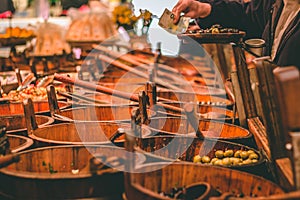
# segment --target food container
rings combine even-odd
[[[169,192],[175,187],[181,187],[200,182],[207,182],[213,188],[214,188],[222,194],[228,193],[233,194],[233,196],[241,197],[242,196],[247,197],[254,196],[258,197],[267,196],[275,194],[283,194],[284,192],[279,186],[261,177],[244,172],[216,166],[204,165],[199,165],[191,163],[175,162],[173,163],[157,163],[145,164],[137,168],[134,173],[130,174],[126,173],[125,177],[127,181],[125,182],[126,194],[126,199],[130,200],[139,199],[148,200],[171,199],[161,195],[162,192]]]
[[[91,145],[68,145],[66,146],[47,147],[34,149],[18,153],[20,161],[12,164],[7,167],[0,169],[0,175],[1,181],[0,186],[1,196],[16,199],[72,199],[85,198],[108,197],[116,200],[124,191],[124,185],[123,172],[118,170],[125,166],[122,164],[115,168],[107,168],[102,165],[103,168],[95,168],[91,162],[94,157],[98,158],[105,157],[107,160],[112,157],[124,160],[126,153],[123,148],[109,146]],[[140,164],[145,161],[145,157],[137,153],[136,160],[136,164]]]
[[[22,136],[18,135],[15,135],[7,134],[8,141],[10,146],[10,149],[11,153],[16,153],[25,150],[29,148],[33,145],[33,140],[27,137]]]
[[[269,170],[267,166],[265,157],[257,150],[241,144],[229,142],[221,140],[209,139],[207,138],[203,140],[195,137],[179,136],[155,136],[153,137],[147,137],[138,140],[138,146],[141,151],[152,156],[158,156],[162,158],[169,159],[177,160],[188,162],[192,162],[196,164],[201,164],[214,166],[220,166],[247,172],[261,176],[270,179]]]
[[[1,116],[0,119],[0,123],[1,125],[5,125],[7,129],[7,133],[9,134],[13,134],[27,136],[27,130],[26,117],[23,115],[12,115],[8,116]],[[48,116],[36,115],[36,120],[37,124],[39,127],[43,127],[52,124],[54,121],[54,119]]]
[[[234,125],[217,121],[209,120],[199,120],[199,129],[205,137],[229,141],[237,143],[246,145],[252,147],[256,147],[256,145],[252,134],[247,130],[239,126]],[[158,117],[156,118],[152,118],[150,124],[148,125],[153,134],[171,135],[175,135],[196,136],[194,128],[190,125],[189,121],[184,117]]]

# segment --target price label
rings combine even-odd
[[[9,47],[0,47],[0,58],[9,58],[11,50],[11,48]]]
[[[26,47],[26,45],[16,45],[15,48],[17,53],[23,53],[25,51]]]

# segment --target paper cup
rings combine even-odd
[[[245,41],[246,46],[250,51],[259,56],[262,56],[263,54],[263,49],[265,46],[265,41],[262,39],[249,39]]]

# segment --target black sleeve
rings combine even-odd
[[[219,24],[227,28],[236,28],[247,32],[247,38],[257,37],[261,37],[266,24],[268,21],[270,14],[270,10],[274,0],[250,0],[247,4],[242,0],[203,0],[200,2],[206,2],[212,5],[212,9],[211,14],[207,17],[203,19],[197,19],[198,25],[202,28],[206,28],[210,27],[214,24]]]
[[[13,14],[15,11],[15,9],[14,4],[12,0],[9,0],[8,3],[8,10],[10,10]]]
[[[83,5],[88,4],[89,0],[75,0],[77,1],[73,0],[61,0],[62,9],[65,10],[67,10],[72,7],[74,8],[78,8],[82,6]]]

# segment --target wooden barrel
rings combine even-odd
[[[19,115],[24,113],[23,108],[23,103],[21,102],[9,102],[11,103],[1,104],[0,107],[0,116],[7,115]],[[45,114],[50,112],[49,107],[48,101],[33,101],[34,110],[36,114]],[[70,104],[66,102],[60,101],[58,101],[58,105],[60,109],[64,109],[70,106]]]
[[[0,119],[0,123],[1,125],[5,125],[7,129],[7,133],[10,134],[14,134],[26,136],[27,135],[27,131],[26,120],[24,115],[11,115],[9,116],[1,116]],[[36,121],[39,127],[43,127],[52,124],[54,121],[54,119],[48,116],[36,115]]]
[[[65,122],[75,122],[83,121],[81,122],[96,121],[130,121],[131,117],[131,111],[136,108],[137,108],[135,104],[129,105],[119,105],[107,104],[99,105],[100,104],[93,106],[81,107],[77,107],[63,110],[59,111],[58,115],[51,116],[55,119],[55,120]],[[149,110],[149,112],[148,116],[152,116],[156,114],[153,111]]]
[[[149,137],[143,138],[138,140],[138,147],[144,152],[150,153],[150,157],[154,155],[155,156],[159,156],[165,158],[183,161],[192,162],[197,162],[197,164],[203,164],[218,165],[229,168],[243,171],[258,175],[270,179],[272,178],[270,174],[266,165],[266,160],[264,156],[257,150],[253,148],[243,145],[222,140],[208,139],[203,140],[195,137],[175,136],[157,136],[153,137]],[[247,152],[250,150],[258,156],[253,162],[249,157],[250,153],[244,157],[246,159],[242,159],[239,155],[233,156],[238,151],[242,151]],[[220,160],[219,163],[213,162],[212,158],[216,158],[216,151],[220,151],[225,152]],[[197,155],[201,158],[206,156],[210,159],[203,162],[195,161]],[[232,150],[233,154],[224,156],[224,154],[228,153]],[[236,158],[240,160],[234,159]]]
[[[123,172],[119,171],[122,167],[115,169],[103,169],[91,171],[92,167],[91,162],[91,158],[104,156],[107,158],[116,157],[124,160],[126,157],[126,151],[122,148],[109,146],[91,145],[87,146],[77,145],[66,145],[68,146],[47,147],[34,149],[18,153],[20,161],[12,164],[0,170],[0,175],[1,181],[0,185],[1,195],[14,199],[64,199],[85,198],[115,196],[111,199],[117,199],[124,191],[124,187]],[[137,154],[136,164],[142,164],[145,160],[145,156]]]
[[[174,163],[159,163],[145,164],[137,169],[130,176],[127,173],[125,178],[126,198],[129,200],[141,199],[146,200],[171,199],[160,195],[161,192],[170,192],[175,187],[181,187],[200,182],[206,182],[222,194],[229,192],[236,196],[243,196],[247,197],[254,196],[261,197],[276,194],[283,194],[284,192],[279,186],[261,177],[248,173],[230,169],[228,168],[222,168],[217,166],[203,165],[198,165],[190,163],[176,162]]]
[[[195,104],[196,109],[196,112],[200,114],[200,118],[203,119],[211,119],[220,121],[224,121],[228,123],[238,123],[238,117],[236,112],[235,114],[232,110],[221,107],[212,106],[208,105],[204,106],[199,104]],[[157,110],[159,110],[164,113],[168,113],[174,115],[174,114],[179,116],[181,115],[185,115],[185,113],[183,110],[181,113],[170,110],[166,110],[157,106]],[[174,106],[182,108],[184,108],[185,103],[183,101],[183,103],[172,101],[174,102],[164,102],[165,104]]]
[[[224,140],[242,144],[252,147],[256,147],[254,139],[252,134],[247,130],[239,126],[234,125],[217,121],[209,120],[199,120],[199,129],[205,137]],[[174,135],[195,135],[194,129],[186,118],[182,117],[181,118],[177,117],[165,117],[167,118],[161,117],[162,118],[156,117],[158,118],[152,118],[150,124],[148,125],[153,134]]]
[[[33,130],[29,133],[29,137],[35,141],[35,146],[60,145],[65,145],[94,144],[100,144],[109,143],[115,136],[114,143],[124,142],[125,135],[120,135],[118,138],[118,128],[122,128],[125,130],[130,128],[130,124],[123,123],[109,122],[78,122],[74,123],[63,123],[44,127]],[[150,136],[151,132],[149,128],[143,125],[142,130],[142,137]]]
[[[33,145],[33,140],[27,137],[16,135],[7,134],[8,139],[10,147],[11,153],[16,153],[25,150],[29,148]]]
[[[233,106],[233,102],[228,99],[222,97],[214,96],[210,95],[212,94],[205,94],[207,95],[191,92],[181,92],[169,90],[160,90],[158,91],[157,92],[157,96],[160,97],[170,100],[182,102],[198,102],[198,104],[203,105],[219,106],[223,107],[227,107],[231,108]]]

